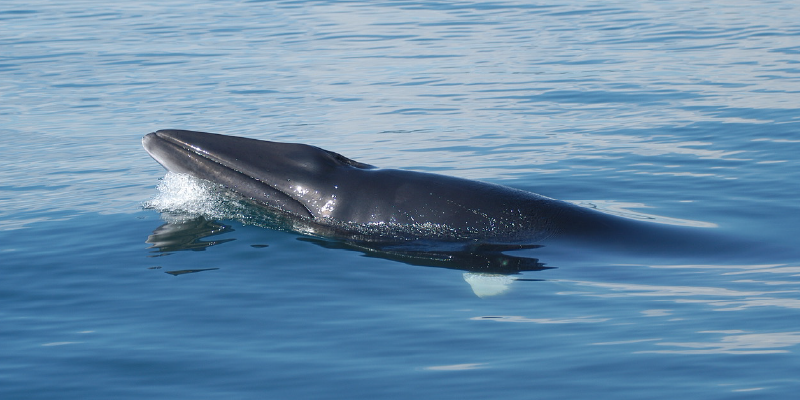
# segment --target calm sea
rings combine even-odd
[[[5,1],[0,6],[0,397],[4,399],[638,399],[795,399],[800,389],[800,3],[794,1],[362,1]],[[507,252],[507,256],[534,260],[549,269],[503,276],[403,262],[256,224],[194,182],[168,174],[140,148],[142,135],[166,127],[313,144],[373,165],[445,174],[497,183],[633,217],[693,226],[711,238],[733,237],[745,244],[731,250],[689,255],[666,248],[665,255],[545,248]]]

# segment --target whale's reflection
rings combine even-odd
[[[536,279],[521,279],[513,276],[522,272],[549,269],[536,258],[521,257],[504,254],[504,251],[518,250],[539,247],[532,245],[476,245],[466,250],[450,250],[432,247],[425,250],[406,246],[379,245],[336,241],[310,237],[302,237],[297,240],[316,244],[326,248],[341,249],[361,252],[364,256],[391,260],[411,265],[462,270],[466,271],[462,276],[469,285],[476,296],[483,298],[499,295],[508,291],[514,281],[521,280],[531,281]]]
[[[540,246],[532,245],[476,245],[464,250],[450,250],[445,247],[427,246],[412,247],[405,245],[391,245],[367,243],[336,241],[313,237],[300,237],[298,240],[315,244],[325,248],[355,251],[361,252],[364,256],[385,259],[400,262],[411,265],[455,269],[476,273],[497,274],[509,275],[527,271],[537,271],[550,268],[540,263],[538,259],[508,255],[502,252],[508,251],[535,248]]]
[[[210,241],[203,241],[200,239],[234,231],[231,227],[212,220],[209,220],[201,216],[193,218],[168,222],[163,224],[154,230],[152,234],[148,236],[146,243],[151,244],[150,249],[156,249],[151,252],[161,255],[184,250],[200,251],[204,250],[208,247],[231,241],[236,239],[225,239]]]
[[[298,240],[325,248],[359,252],[366,257],[385,259],[411,265],[452,269],[465,271],[464,278],[478,297],[486,297],[503,293],[507,291],[511,283],[517,280],[536,280],[534,279],[519,279],[512,276],[523,272],[550,269],[535,258],[505,254],[506,251],[529,249],[539,247],[534,245],[489,245],[477,244],[466,249],[462,245],[450,250],[445,246],[435,246],[431,245],[419,246],[378,244],[336,240],[305,236],[300,236]],[[201,239],[235,231],[229,226],[203,216],[196,216],[188,219],[168,221],[156,228],[146,241],[157,255],[165,255],[184,250],[201,251],[209,247],[236,240],[231,238],[206,241]],[[211,269],[198,269],[167,272],[176,275],[203,271]]]

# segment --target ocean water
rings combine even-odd
[[[800,4],[792,1],[727,2],[513,1],[139,1],[120,3],[70,1],[27,2],[12,0],[0,3],[0,397],[4,399],[262,399],[266,398],[605,399],[794,399],[800,389],[800,35]],[[443,265],[396,259],[254,223],[246,206],[206,191],[202,183],[167,173],[140,147],[143,134],[165,128],[188,129],[315,145],[376,166],[438,173],[501,184],[635,218],[694,227],[709,239],[734,238],[740,245],[727,251],[645,253],[545,247],[504,253],[544,267],[514,274],[479,273],[458,262]]]

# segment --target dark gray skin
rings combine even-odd
[[[700,228],[675,227],[618,217],[528,192],[499,185],[428,173],[378,168],[351,160],[341,155],[305,144],[281,143],[207,133],[178,130],[161,130],[144,136],[143,146],[153,158],[170,171],[187,174],[219,184],[259,204],[311,227],[312,234],[377,243],[432,241],[470,246],[481,245],[535,245],[559,240],[582,245],[591,244],[622,249],[666,249],[672,251],[704,246],[705,240]]]

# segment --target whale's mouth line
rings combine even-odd
[[[231,166],[222,159],[197,146],[186,142],[163,134],[158,131],[152,133],[158,140],[159,145],[164,146],[168,146],[175,150],[179,153],[191,158],[192,155],[200,158],[208,162],[212,162],[229,171],[233,174],[237,174],[264,185],[294,201],[306,212],[308,218],[314,219],[314,214],[301,202],[289,194],[272,185],[265,181],[245,173]],[[250,197],[232,187],[225,185],[221,185],[230,190],[247,198],[248,197],[252,200],[258,200],[253,197]],[[162,162],[148,150],[148,152],[160,163]],[[280,207],[272,206],[280,211],[287,212]],[[265,202],[261,202],[268,206],[269,204]]]
[[[261,181],[238,170],[226,164],[224,160],[218,157],[216,157],[207,151],[199,147],[173,137],[164,135],[159,131],[153,133],[158,139],[162,140],[166,144],[182,150],[187,153],[190,153],[216,163],[225,168],[246,176],[257,181],[261,182]]]

